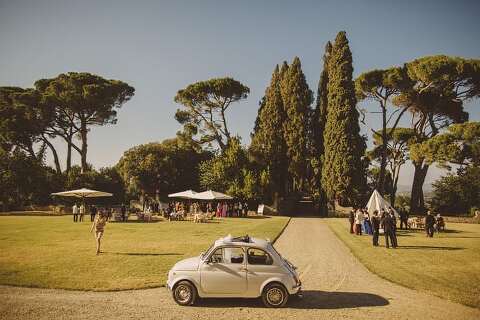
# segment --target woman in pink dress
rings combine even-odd
[[[224,219],[227,215],[227,211],[228,207],[226,203],[223,203],[222,210],[222,217],[224,217]]]
[[[216,212],[216,217],[221,217],[221,215],[222,207],[220,202],[218,202]]]

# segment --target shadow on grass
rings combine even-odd
[[[102,252],[102,254],[122,255],[131,256],[175,256],[182,255],[184,254],[176,253],[136,253],[118,252]]]
[[[323,291],[309,290],[303,292],[303,298],[292,297],[291,296],[285,308],[298,309],[339,309],[378,306],[385,306],[389,304],[388,300],[378,295],[368,293],[350,292],[329,292]],[[264,306],[260,299],[238,299],[234,298],[220,299],[209,299],[203,298],[195,305],[199,307],[211,307],[215,308],[236,307],[264,308]]]
[[[270,216],[258,215],[254,216],[249,216],[239,217],[237,218],[246,219],[267,219],[271,218]]]
[[[435,246],[400,246],[396,248],[399,249],[414,249],[433,250],[444,250],[448,251],[457,250],[463,250],[466,248],[458,247],[453,247]]]
[[[163,220],[151,219],[153,220],[146,222],[148,221],[137,220],[119,221],[110,220],[109,223],[116,223],[120,224],[127,223],[154,223],[163,222],[167,220]]]

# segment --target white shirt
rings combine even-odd
[[[358,224],[362,224],[362,223],[364,219],[364,217],[362,211],[358,210],[356,213],[355,219],[355,223]]]

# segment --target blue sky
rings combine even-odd
[[[0,86],[12,85],[27,87],[32,86],[35,80],[70,71],[85,71],[125,81],[136,88],[136,95],[120,110],[117,125],[93,129],[89,135],[89,160],[96,168],[115,164],[125,150],[135,145],[172,137],[180,127],[173,117],[177,106],[172,100],[177,91],[190,83],[215,77],[231,76],[251,88],[249,99],[231,107],[228,117],[231,130],[242,136],[244,143],[249,143],[249,134],[252,130],[258,106],[275,64],[299,56],[310,87],[315,92],[321,68],[321,59],[326,41],[333,39],[338,31],[345,30],[350,41],[354,64],[354,76],[371,69],[400,65],[419,56],[442,54],[479,58],[480,44],[478,40],[480,1],[226,1],[43,1],[0,1]],[[480,100],[467,104],[471,119],[480,120]],[[407,186],[411,183],[412,167],[406,165],[399,183]],[[379,127],[379,119],[370,114],[363,132]],[[442,173],[437,169],[432,169],[426,182],[436,179]],[[361,104],[374,111],[374,105]]]

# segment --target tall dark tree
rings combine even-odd
[[[175,115],[176,120],[189,130],[194,129],[200,136],[199,143],[210,143],[215,141],[223,152],[232,138],[227,124],[226,113],[231,104],[247,98],[250,89],[234,79],[228,78],[217,78],[188,85],[185,89],[179,90],[174,99],[176,103],[183,105],[186,109],[178,109]]]
[[[331,53],[332,47],[330,41],[328,41],[325,48],[325,52],[323,58],[323,69],[321,73],[317,91],[316,104],[315,108],[313,111],[311,123],[313,140],[311,160],[313,193],[319,204],[319,211],[326,214],[326,193],[321,183],[322,169],[325,158],[324,157],[324,132],[327,118],[328,98],[328,59]]]
[[[284,136],[287,148],[288,164],[288,170],[292,179],[292,191],[298,192],[302,192],[306,175],[307,161],[308,157],[306,148],[307,142],[308,119],[313,97],[312,92],[309,88],[302,70],[300,59],[296,56],[286,72],[283,76],[281,84],[281,94],[286,116],[286,120],[283,125]]]
[[[352,62],[352,57],[345,31],[338,33],[328,60],[328,100],[327,119],[324,134],[325,160],[322,170],[322,184],[330,201],[337,201],[343,205],[349,205],[356,204],[360,201],[366,185],[366,175],[364,162],[362,158],[365,153],[366,144],[364,138],[360,135],[359,118],[359,113],[356,108],[356,101],[354,85],[352,78],[353,69]]]
[[[287,161],[286,152],[287,149],[283,132],[283,125],[286,120],[286,115],[282,99],[280,86],[281,82],[280,70],[277,64],[273,72],[270,84],[267,88],[259,110],[254,131],[250,148],[250,152],[263,168],[268,172],[274,206],[277,207],[279,197],[285,195],[285,190]]]

